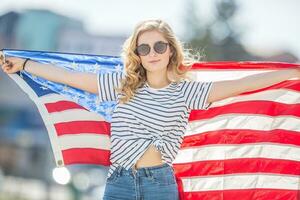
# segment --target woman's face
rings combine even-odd
[[[147,49],[147,45],[151,46],[149,53],[146,55],[139,55],[140,59],[141,59],[141,63],[145,69],[149,72],[160,72],[166,71],[169,60],[172,54],[170,50],[170,46],[168,45],[162,44],[164,43],[168,43],[167,41],[160,32],[153,30],[155,31],[147,31],[141,34],[138,38],[137,43],[137,47],[140,47],[144,52],[148,52],[144,50]],[[154,46],[156,43],[156,49],[161,52],[159,53],[154,50]],[[166,51],[165,49],[166,46]]]

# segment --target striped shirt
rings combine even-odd
[[[111,72],[113,73],[98,74],[98,89],[100,101],[116,101],[117,104],[112,115],[111,128],[111,151],[110,158],[111,164],[108,173],[108,178],[119,165],[123,167],[127,170],[134,166],[136,162],[143,154],[151,144],[155,146],[157,150],[161,153],[163,162],[171,166],[181,145],[188,122],[189,115],[192,109],[209,109],[206,101],[213,82],[205,82],[189,81],[183,80],[178,83],[172,81],[168,86],[158,89],[151,88],[146,82],[142,87],[138,88],[133,98],[125,104],[120,104],[118,99],[122,96],[114,89],[120,86],[120,81],[126,74],[122,72]]]

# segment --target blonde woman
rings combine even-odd
[[[214,82],[200,82],[187,79],[187,73],[192,62],[185,57],[182,45],[177,39],[168,24],[160,20],[146,20],[136,26],[133,33],[126,41],[123,48],[124,66],[124,71],[105,74],[76,73],[67,71],[49,64],[42,64],[18,58],[7,58],[1,67],[5,73],[13,73],[23,70],[46,79],[64,84],[98,94],[101,101],[112,100],[118,102],[113,114],[111,125],[111,154],[110,158],[111,164],[108,174],[104,196],[104,200],[115,199],[169,200],[179,199],[177,186],[172,165],[183,139],[191,109],[208,109],[210,103],[237,95],[241,93],[269,86],[291,78],[300,78],[300,72],[299,68],[283,70],[245,77],[238,80]]]

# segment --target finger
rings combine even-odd
[[[7,65],[5,64],[3,65],[1,66],[3,67],[1,67],[3,71],[5,71],[7,67]]]
[[[0,51],[0,64],[2,65],[5,61],[5,56],[3,52],[4,51]]]
[[[13,65],[11,64],[9,64],[5,63],[2,67],[3,70],[7,70],[11,69]]]
[[[1,66],[2,68],[3,70],[5,68],[7,64],[5,63]]]

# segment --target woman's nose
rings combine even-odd
[[[155,48],[151,48],[150,51],[149,55],[155,57],[153,56],[157,56],[157,54],[155,50],[153,49]]]

